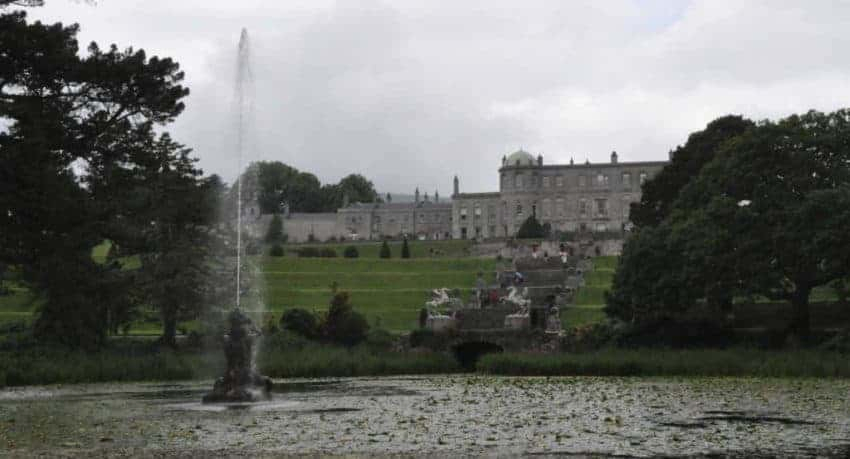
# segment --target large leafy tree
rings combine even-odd
[[[130,233],[124,201],[108,191],[117,189],[126,175],[120,171],[132,168],[132,153],[153,136],[153,126],[170,122],[185,108],[180,101],[187,93],[178,64],[170,59],[149,58],[143,51],[121,50],[113,46],[105,51],[92,42],[85,57],[80,57],[76,37],[78,25],[28,23],[24,12],[14,11],[0,15],[0,116],[9,127],[0,136],[0,260],[19,267],[22,280],[42,296],[43,304],[35,329],[42,336],[55,338],[74,345],[97,345],[103,342],[108,331],[127,318],[135,299],[130,292],[134,274],[123,271],[118,263],[98,264],[91,259],[91,249],[105,238],[119,242]]]
[[[655,177],[643,184],[640,202],[633,204],[630,213],[630,219],[636,227],[655,226],[668,216],[675,201],[683,187],[692,179],[698,175],[703,166],[712,160],[721,145],[752,127],[755,123],[739,116],[729,115],[714,120],[707,125],[705,129],[691,134],[685,144],[676,148],[671,154],[671,160]]]
[[[372,182],[358,174],[350,174],[335,184],[322,185],[316,176],[310,173],[301,171],[278,161],[266,162],[266,161],[252,163],[241,176],[243,202],[257,201],[261,213],[268,214],[279,212],[282,203],[286,203],[292,212],[331,212],[343,206],[346,195],[350,202],[378,202],[379,198]],[[229,200],[229,214],[235,215],[235,200],[236,187],[233,186]]]
[[[725,206],[725,211],[715,213],[715,218],[701,222],[707,232],[719,233],[726,229],[735,230],[725,238],[694,238],[694,243],[701,243],[709,255],[724,261],[723,265],[735,276],[740,290],[762,294],[771,298],[788,300],[792,305],[791,331],[804,336],[809,330],[809,296],[814,288],[845,277],[850,273],[850,185],[850,110],[840,110],[829,114],[812,111],[802,115],[794,115],[776,122],[764,121],[725,146],[714,161],[706,165],[699,177],[684,189],[676,206],[683,210],[679,220],[689,221],[695,217],[686,210],[703,207],[708,195],[715,207]]]
[[[636,236],[626,244],[608,303],[609,313],[622,318],[633,318],[649,309],[651,315],[675,313],[701,299],[720,304],[729,303],[734,296],[759,294],[776,299],[785,299],[793,305],[790,332],[805,336],[809,330],[809,296],[814,288],[846,277],[850,272],[850,191],[850,111],[842,110],[829,114],[814,112],[792,116],[777,122],[764,121],[719,146],[712,160],[683,188],[660,225],[639,228]]]
[[[126,214],[132,220],[133,236],[123,238],[134,243],[133,252],[140,254],[142,265],[138,277],[146,301],[160,312],[163,328],[161,340],[165,344],[174,346],[178,321],[196,318],[211,299],[209,295],[211,280],[225,269],[218,265],[224,260],[215,249],[223,242],[215,224],[221,190],[217,179],[200,180],[201,171],[195,167],[196,160],[190,157],[190,151],[165,134],[155,138],[151,137],[130,156],[135,167],[121,172],[130,174],[128,179],[119,181],[128,196],[124,199]]]

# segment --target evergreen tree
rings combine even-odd
[[[401,252],[401,258],[405,259],[409,259],[411,256],[407,238],[404,238],[402,247]]]
[[[520,227],[516,237],[520,239],[536,239],[543,238],[547,236],[546,232],[543,226],[534,216],[529,216]]]
[[[391,258],[391,253],[390,248],[386,240],[384,240],[380,249],[379,256],[380,258],[387,259]]]
[[[283,229],[282,220],[279,214],[275,213],[272,218],[269,225],[265,238],[265,242],[272,244],[278,244],[283,242]]]
[[[136,250],[142,261],[138,282],[146,302],[159,310],[163,326],[161,340],[165,345],[174,346],[178,321],[197,318],[209,300],[208,282],[215,275],[215,271],[225,271],[217,266],[225,258],[214,256],[212,251],[221,241],[217,239],[214,226],[219,199],[215,181],[198,180],[202,172],[194,167],[195,160],[189,156],[190,150],[173,141],[165,134],[138,151],[132,190],[136,196],[136,207],[128,210],[136,228],[140,228]]]
[[[25,12],[14,11],[0,15],[0,117],[9,121],[0,138],[0,260],[20,268],[20,280],[43,299],[35,325],[36,335],[80,346],[102,345],[108,333],[130,319],[133,307],[141,298],[134,294],[136,273],[123,270],[118,262],[96,264],[91,257],[92,248],[108,238],[122,247],[132,247],[138,232],[129,213],[137,196],[123,191],[135,173],[138,148],[151,144],[156,128],[173,120],[185,108],[180,101],[189,91],[180,85],[183,75],[177,63],[130,49],[120,51],[115,45],[104,51],[92,42],[84,58],[78,54],[77,25],[27,23]]]

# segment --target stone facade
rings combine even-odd
[[[433,240],[451,238],[451,226],[452,204],[443,202],[417,199],[414,203],[356,203],[337,210],[339,229],[345,239],[378,240],[386,237],[397,238],[404,237]]]
[[[453,199],[452,238],[498,238],[514,236],[524,220],[533,215],[544,224],[549,223],[553,230],[569,232],[589,231],[598,232],[618,232],[623,230],[628,221],[629,204],[640,200],[642,184],[662,169],[667,161],[619,163],[617,152],[612,152],[610,164],[584,164],[544,165],[542,155],[535,158],[527,152],[520,150],[502,159],[502,164],[498,171],[500,176],[500,191],[488,193],[460,193],[456,177]]]
[[[292,213],[284,216],[284,231],[292,242],[306,242],[311,238],[317,241],[336,240],[379,240],[384,238],[449,239],[488,239],[513,237],[527,217],[534,214],[541,223],[550,224],[553,230],[568,232],[621,232],[628,221],[629,204],[640,200],[642,183],[662,169],[666,161],[619,163],[616,151],[612,153],[610,163],[590,164],[543,165],[543,156],[535,157],[521,150],[503,158],[499,169],[500,187],[498,192],[460,193],[458,177],[454,178],[454,191],[451,202],[440,202],[439,195],[421,198],[417,188],[414,202],[398,203],[354,203],[338,209],[336,213]],[[267,224],[268,216],[256,216],[257,220]]]

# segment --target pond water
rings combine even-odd
[[[540,455],[587,454],[636,456],[726,454],[737,456],[770,455],[833,455],[843,457],[850,453],[850,380],[834,380],[710,378],[510,378],[482,376],[438,376],[277,381],[273,401],[257,404],[203,405],[198,402],[212,382],[99,384],[13,388],[0,391],[0,454],[26,456],[41,453],[75,456],[210,456],[311,454],[482,455]]]

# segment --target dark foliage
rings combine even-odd
[[[282,220],[279,214],[275,213],[271,220],[265,236],[265,242],[273,244],[279,244],[285,242],[285,237],[284,237]]]
[[[346,258],[357,258],[359,257],[359,253],[358,249],[354,246],[349,246],[344,249],[343,256]]]
[[[348,292],[337,292],[330,301],[330,307],[321,326],[324,338],[333,343],[350,347],[358,344],[362,342],[366,339],[369,329],[369,325],[364,316],[353,310],[353,306],[350,303],[350,296]]]
[[[275,244],[270,248],[269,252],[269,256],[276,257],[280,257],[284,256],[285,252],[283,247],[279,244]]]
[[[243,183],[243,195],[256,194],[261,213],[267,214],[281,212],[285,204],[290,212],[331,212],[342,207],[346,196],[350,202],[379,202],[380,200],[372,182],[357,174],[352,174],[341,179],[339,183],[322,185],[316,176],[277,161],[271,162],[253,162],[240,177]],[[229,201],[230,207],[235,207],[235,195],[232,191]]]
[[[390,248],[386,240],[384,240],[380,249],[379,253],[379,257],[383,259],[387,259],[391,258],[391,253]]]
[[[516,236],[519,239],[538,239],[547,237],[547,232],[541,223],[533,216],[529,216],[522,224],[519,229]]]
[[[419,312],[418,319],[418,321],[419,327],[424,329],[427,323],[427,319],[429,314],[427,309],[425,308],[421,308]]]
[[[38,336],[77,346],[92,347],[102,345],[107,334],[131,318],[133,308],[148,294],[139,291],[136,274],[123,271],[118,263],[96,264],[91,257],[92,247],[107,239],[129,249],[144,245],[134,220],[136,210],[153,201],[136,195],[137,185],[155,176],[156,181],[144,184],[151,191],[171,180],[146,172],[153,162],[195,177],[184,169],[187,152],[164,135],[157,136],[157,128],[175,119],[185,107],[180,100],[188,94],[178,64],[167,58],[148,57],[145,52],[111,47],[104,51],[92,42],[84,58],[79,55],[76,25],[27,23],[25,13],[17,11],[0,15],[0,118],[11,120],[7,130],[0,134],[0,206],[0,260],[20,268],[20,281],[44,300],[34,328]],[[82,172],[75,172],[74,163],[86,166]]]
[[[719,143],[713,157],[681,189],[665,217],[657,225],[645,224],[625,245],[607,304],[609,314],[628,321],[651,321],[677,314],[702,299],[719,310],[728,310],[734,297],[760,295],[773,299],[784,299],[792,305],[790,332],[804,339],[810,331],[809,298],[812,289],[848,277],[850,267],[850,189],[850,111],[840,110],[829,114],[814,112],[789,117],[776,122],[764,121],[733,138]]]
[[[705,129],[691,134],[684,146],[677,147],[672,153],[671,161],[654,177],[642,185],[641,201],[632,205],[629,216],[635,227],[656,226],[669,215],[674,202],[681,189],[700,172],[703,166],[714,158],[718,150],[723,144],[754,126],[753,122],[739,116],[730,115],[713,120]]]
[[[305,247],[298,249],[297,253],[299,257],[310,258],[315,258],[320,256],[320,252],[319,248],[315,247]]]
[[[287,309],[281,316],[280,321],[281,329],[294,333],[309,339],[317,339],[320,334],[320,330],[319,323],[316,317],[312,312],[299,308]]]
[[[403,241],[401,252],[401,258],[405,259],[409,259],[411,256],[410,249],[409,247],[407,238],[406,237]]]

